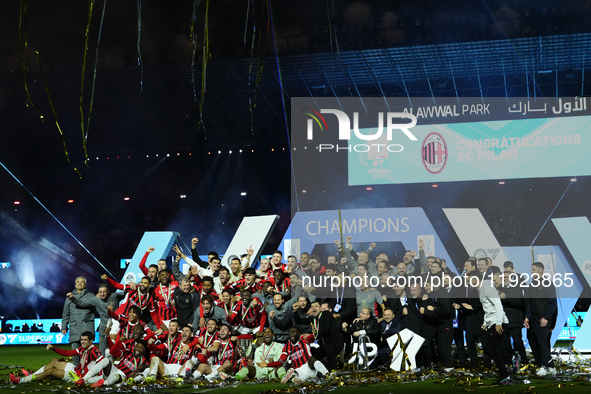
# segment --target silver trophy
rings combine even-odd
[[[238,339],[237,341],[237,345],[240,357],[241,358],[252,358],[251,355],[253,347],[253,340],[251,339]]]

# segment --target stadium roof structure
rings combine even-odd
[[[326,15],[319,14],[310,24],[299,19],[288,28],[290,13],[285,11],[281,21],[273,20],[274,29],[266,47],[258,45],[255,57],[242,42],[242,24],[212,43],[212,57],[207,68],[204,103],[200,112],[201,82],[201,61],[182,63],[161,53],[163,61],[146,62],[141,69],[133,62],[135,43],[120,66],[98,67],[91,126],[87,137],[91,155],[148,153],[166,150],[210,149],[286,145],[289,138],[290,97],[329,97],[366,96],[404,97],[526,97],[584,96],[589,94],[589,68],[591,53],[591,25],[584,15],[588,10],[582,4],[551,6],[534,1],[524,2],[520,10],[512,11],[501,5],[493,10],[459,1],[433,5],[433,11],[415,2],[404,3],[390,22],[382,17],[382,21],[358,24],[326,24]],[[53,122],[45,122],[40,133],[36,111],[24,107],[22,70],[14,69],[0,71],[0,82],[13,100],[0,100],[0,120],[7,128],[5,147],[21,146],[24,140],[38,146],[41,155],[63,155]],[[47,61],[47,83],[61,121],[67,144],[76,146],[81,142],[79,112],[80,72],[65,56],[78,57],[77,53],[57,54]],[[31,66],[30,89],[34,102],[47,119],[51,118],[44,85],[36,68]],[[24,151],[10,148],[5,155],[22,155]],[[385,3],[375,2],[377,7],[385,7]],[[87,76],[89,82],[91,66],[89,62]],[[87,86],[85,106],[89,103]],[[244,42],[251,42],[250,32]]]
[[[124,125],[144,134],[152,134],[156,144],[143,147],[146,151],[169,148],[256,146],[286,143],[289,126],[289,98],[294,97],[339,97],[354,96],[419,97],[423,96],[496,97],[582,96],[590,93],[589,68],[591,53],[591,34],[567,35],[462,43],[345,51],[337,53],[307,53],[265,58],[265,68],[255,89],[255,75],[249,80],[250,59],[219,59],[211,61],[207,74],[207,97],[204,104],[203,121],[205,130],[199,128],[200,69],[192,70],[189,64],[152,65],[144,67],[143,81],[144,91],[139,93],[139,70],[136,66],[100,70],[95,100],[110,108],[103,110],[95,109],[95,122]],[[194,74],[196,82],[194,94],[192,79]],[[115,141],[121,137],[111,136]]]

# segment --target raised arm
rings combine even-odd
[[[377,246],[376,243],[371,242],[370,247],[365,250],[368,256],[368,263],[367,261],[368,268],[373,268],[377,270],[377,266],[375,262],[369,257],[371,253],[376,246]]]
[[[105,280],[110,285],[114,288],[118,290],[126,290],[127,286],[115,281],[107,276],[108,275],[104,274],[101,277],[101,279]]]
[[[114,311],[112,307],[110,306],[108,306],[107,309],[108,315],[113,319],[117,320],[121,320],[122,319],[122,315]]]
[[[420,266],[419,267],[415,267],[415,273],[419,273],[418,274],[422,273],[422,271],[423,267],[424,267],[426,271],[427,266],[427,262],[426,255],[424,249],[424,245],[423,240],[419,240],[419,262]],[[414,260],[415,264],[416,264],[416,259]]]
[[[74,304],[80,307],[85,308],[96,307],[97,303],[101,302],[98,298],[94,297],[89,297],[86,299],[79,299],[75,297],[74,297],[72,292],[70,292],[66,295],[70,301]]]
[[[352,237],[347,235],[346,240],[346,244],[343,248],[344,255],[346,259],[347,259],[346,264],[350,272],[354,272],[357,268],[358,264],[353,258],[351,254],[351,246],[350,241],[351,243]]]
[[[184,276],[180,269],[180,257],[178,254],[172,264],[171,270],[173,275],[176,280],[180,282],[183,276]]]
[[[209,276],[213,276],[213,272],[211,270],[202,268],[194,261],[190,258],[185,255],[181,252],[180,255],[183,260],[192,267],[197,267],[197,273],[200,277]]]
[[[173,245],[172,249],[175,251],[178,256],[179,256],[192,267],[195,266],[201,269],[197,263],[193,260],[185,255],[180,249],[178,246],[179,245]]]
[[[77,349],[67,350],[62,349],[52,346],[51,346],[50,350],[52,350],[58,354],[62,356],[70,357],[73,356],[79,355]]]
[[[254,255],[254,250],[252,247],[252,245],[250,245],[250,247],[246,249],[246,253],[247,255],[244,262],[242,264],[242,268],[245,269],[251,266],[251,260],[253,253]]]
[[[209,264],[208,262],[204,262],[200,257],[197,251],[196,246],[198,242],[198,238],[194,237],[192,240],[191,249],[191,256],[194,261],[200,266],[203,268],[207,268]]]
[[[148,274],[148,269],[146,266],[146,262],[149,255],[151,253],[155,251],[155,248],[153,247],[149,247],[145,254],[140,262],[139,267],[143,274],[146,275]]]

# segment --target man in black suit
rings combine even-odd
[[[365,307],[360,310],[359,318],[350,326],[346,323],[342,323],[342,329],[352,336],[359,344],[360,348],[359,355],[366,353],[368,349],[364,348],[367,343],[367,339],[377,346],[380,339],[380,327],[370,308]]]
[[[338,314],[342,322],[352,324],[353,320],[357,317],[356,289],[351,286],[351,281],[342,273],[338,275],[340,278],[340,286],[330,290],[330,294],[326,301],[332,305],[333,311],[334,314]],[[350,354],[352,349],[351,339],[350,335],[345,332],[341,331],[342,338],[346,346],[346,353]]]
[[[505,271],[502,279],[499,275],[494,277],[495,285],[497,289],[506,315],[510,323],[502,325],[504,330],[508,335],[504,336],[505,341],[504,346],[506,350],[505,354],[509,356],[505,361],[510,361],[515,370],[522,362],[527,364],[527,358],[522,336],[522,332],[525,310],[525,303],[522,290],[519,286],[511,286],[511,272]],[[513,339],[513,348],[511,348],[511,339]],[[514,356],[513,360],[509,359],[512,354]]]
[[[321,305],[325,308],[323,310],[319,301],[315,301],[311,303],[310,312],[311,316],[307,318],[301,318],[298,314],[294,314],[294,319],[297,324],[302,324],[309,323],[312,327],[312,334],[314,337],[314,342],[311,346],[313,355],[318,359],[326,358],[327,362],[327,368],[330,370],[336,370],[336,357],[340,354],[344,347],[343,339],[340,331],[342,322],[340,316],[335,317],[331,309],[332,305],[326,302]]]
[[[381,337],[378,343],[378,357],[377,355],[378,365],[383,365],[390,362],[390,348],[387,341],[388,338],[399,333],[402,329],[402,320],[396,315],[392,309],[386,308],[383,313],[383,319],[379,323]]]
[[[449,275],[445,274],[443,282],[445,290],[451,300],[452,308],[452,319],[454,331],[453,340],[456,345],[460,367],[463,368],[466,366],[466,355],[464,341],[465,319],[461,305],[462,302],[466,302],[466,298],[464,298],[465,290],[463,286],[455,286],[453,281],[454,277]],[[457,278],[455,283],[458,282]]]
[[[451,346],[453,339],[455,329],[453,323],[455,309],[453,308],[450,296],[445,288],[441,286],[437,286],[437,282],[428,281],[425,285],[426,294],[422,298],[423,302],[420,309],[420,313],[423,314],[424,327],[428,327],[428,334],[426,340],[432,338],[436,340],[438,353],[443,360],[444,364],[444,369],[447,373],[453,369],[451,350]]]
[[[544,265],[539,262],[532,263],[532,282],[526,290],[526,316],[524,322],[525,327],[528,329],[527,333],[529,342],[537,365],[540,367],[536,373],[539,376],[557,373],[551,356],[550,340],[551,330],[556,321],[557,307],[556,290],[551,281],[546,280],[549,284],[544,283]]]

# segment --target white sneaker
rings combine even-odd
[[[286,383],[289,381],[294,374],[295,373],[295,369],[294,368],[290,368],[286,373],[286,374],[281,381],[281,383],[285,384]]]
[[[447,373],[451,372],[455,369],[452,367],[448,368],[444,368],[444,369],[443,371]]]
[[[547,369],[549,374],[554,375],[558,374],[557,373],[557,372],[556,368],[552,367],[551,367]]]
[[[539,376],[545,376],[549,374],[549,372],[547,368],[545,367],[541,367],[536,371],[536,375]]]

